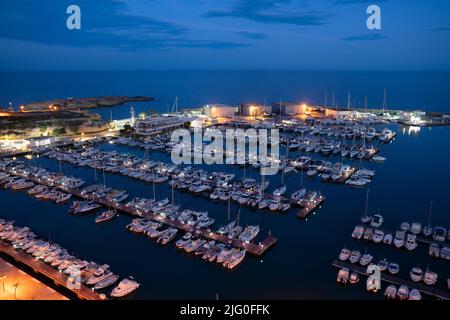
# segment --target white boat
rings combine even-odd
[[[416,301],[422,300],[422,298],[419,290],[415,289],[412,289],[409,294],[409,300]]]
[[[349,269],[347,268],[343,268],[338,271],[337,280],[337,282],[342,284],[346,284],[349,278]]]
[[[392,262],[390,263],[389,263],[388,267],[388,271],[392,274],[396,274],[398,273],[400,269],[399,264]]]
[[[441,248],[440,253],[440,257],[447,260],[450,260],[450,247],[446,246],[445,246]]]
[[[384,293],[384,296],[388,299],[396,299],[397,295],[397,287],[394,285],[389,285],[386,289]]]
[[[416,236],[412,234],[407,234],[407,238],[405,243],[404,245],[406,249],[410,251],[415,249],[417,246],[418,245],[416,241]]]
[[[393,239],[393,237],[391,233],[386,233],[383,238],[383,243],[389,245],[392,243]]]
[[[370,223],[372,227],[377,228],[381,226],[383,222],[383,217],[379,214],[375,214],[372,218],[371,223]]]
[[[446,236],[447,234],[447,230],[445,228],[441,227],[435,227],[434,230],[433,235],[433,239],[437,241],[445,241]]]
[[[95,221],[95,223],[100,223],[108,221],[112,219],[117,215],[117,211],[115,210],[109,210],[104,212],[103,212],[96,216]]]
[[[349,260],[352,263],[357,263],[361,257],[361,253],[359,251],[355,250],[354,249],[351,253]]]
[[[374,233],[372,237],[372,241],[375,243],[379,243],[383,241],[384,236],[384,232],[382,230],[376,229],[374,232]]]
[[[240,250],[234,249],[234,251],[228,256],[226,260],[223,264],[224,267],[231,270],[232,269],[234,269],[237,265],[241,263],[245,257],[246,253],[246,250]]]
[[[256,225],[254,226],[251,225],[246,227],[239,237],[242,241],[246,242],[250,242],[252,240],[257,236],[260,231],[260,230],[259,226]]]
[[[352,233],[352,237],[356,239],[361,239],[363,236],[365,229],[363,226],[359,225],[357,225],[356,227],[355,225],[354,231]]]
[[[339,260],[344,261],[348,260],[351,254],[351,251],[349,249],[345,248],[343,248],[340,253],[339,256]]]
[[[360,278],[359,280],[359,276],[358,273],[354,272],[353,271],[350,275],[349,281],[351,284],[355,284],[359,282]]]
[[[216,258],[217,263],[222,264],[231,254],[233,252],[231,248],[225,248],[227,247],[223,248],[217,256],[217,260]]]
[[[420,223],[416,222],[415,222],[411,224],[410,232],[416,235],[420,234],[422,231],[422,225]]]
[[[111,297],[117,298],[126,296],[134,291],[139,288],[140,284],[133,280],[128,278],[123,280],[118,284],[118,286],[113,289],[111,293]]]
[[[376,155],[374,156],[373,156],[371,160],[375,162],[383,162],[387,159],[386,158],[381,156]]]
[[[413,281],[418,282],[422,281],[423,277],[423,273],[422,269],[418,267],[414,267],[410,272],[410,276]]]
[[[402,231],[408,232],[410,229],[410,224],[407,222],[403,222],[402,224],[401,222],[400,229]]]
[[[365,254],[361,257],[360,261],[359,261],[362,266],[366,266],[367,265],[373,260],[373,256],[367,253]]]
[[[395,237],[393,241],[394,245],[398,248],[400,248],[404,245],[405,241],[405,231],[396,231]]]
[[[431,243],[429,247],[429,255],[433,257],[439,258],[440,256],[440,247],[439,245],[435,243]]]
[[[309,169],[306,173],[308,177],[313,177],[318,173],[317,170],[313,169]]]
[[[430,286],[435,284],[437,282],[438,276],[436,273],[431,271],[427,269],[423,276],[423,282],[428,285]]]
[[[384,260],[380,260],[377,264],[378,268],[379,266],[380,271],[384,271],[388,269],[389,263],[386,259],[382,259]]]
[[[279,197],[283,195],[286,191],[287,187],[284,185],[279,186],[277,189],[276,188],[273,192],[273,194],[275,197]]]
[[[405,300],[409,299],[409,288],[407,286],[401,285],[403,286],[400,286],[397,292],[397,297],[401,300]]]

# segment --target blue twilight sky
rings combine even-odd
[[[450,0],[314,0],[94,0],[1,0],[0,5],[0,70],[50,70],[147,69],[337,69],[360,70],[450,70]],[[369,30],[366,26],[366,9],[371,3],[381,6],[382,30]],[[81,9],[81,30],[67,30],[66,25],[66,7],[76,3]]]

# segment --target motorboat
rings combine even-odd
[[[100,266],[86,281],[86,285],[91,285],[93,286],[99,282],[112,275],[112,273],[109,269],[109,266],[105,264],[105,265]]]
[[[361,253],[359,251],[355,250],[354,249],[351,253],[349,260],[353,264],[358,262],[359,261],[361,257]]]
[[[192,242],[192,234],[188,232],[180,239],[176,241],[176,247],[180,249],[184,248],[187,245],[191,242]]]
[[[373,242],[375,243],[379,243],[383,241],[384,236],[384,232],[382,230],[376,229],[373,234],[372,239]]]
[[[393,239],[393,237],[391,233],[386,233],[383,238],[383,243],[389,245],[392,243]]]
[[[114,218],[117,214],[117,210],[110,210],[103,212],[97,215],[95,219],[95,223],[100,223],[109,221]]]
[[[402,231],[408,232],[410,229],[410,224],[407,222],[403,222],[402,224],[401,222],[400,229]]]
[[[434,230],[433,235],[433,239],[436,241],[445,241],[447,233],[447,230],[445,228],[441,227],[435,227]]]
[[[415,222],[411,224],[410,231],[412,233],[415,235],[417,235],[421,233],[422,231],[422,225],[420,223],[416,222]]]
[[[378,268],[379,266],[380,271],[384,271],[388,269],[389,263],[386,259],[382,259],[384,260],[380,260],[377,264]]]
[[[429,225],[425,226],[424,225],[422,232],[425,237],[430,237],[433,233],[433,227]]]
[[[415,249],[417,246],[418,245],[416,241],[416,235],[411,234],[407,234],[407,238],[406,241],[404,245],[406,249],[410,251]]]
[[[123,297],[131,293],[137,289],[139,288],[140,284],[134,280],[130,279],[131,278],[128,278],[124,279],[113,289],[111,293],[111,297],[116,298]]]
[[[392,262],[390,262],[388,266],[388,271],[392,274],[396,274],[398,273],[400,269],[399,264]]]
[[[357,225],[356,227],[355,225],[354,231],[352,233],[352,237],[356,239],[361,239],[363,236],[365,228],[363,226],[359,225]]]
[[[216,262],[220,264],[222,264],[231,254],[233,252],[231,248],[224,247],[217,256]]]
[[[227,257],[223,264],[224,267],[230,270],[235,268],[236,266],[242,262],[245,257],[246,253],[246,250],[242,250],[234,249],[232,253]]]
[[[401,300],[408,300],[409,298],[409,288],[407,286],[403,285],[401,286],[400,286],[397,292],[397,297]]]
[[[257,236],[260,231],[260,230],[259,226],[255,225],[250,225],[249,227],[248,225],[240,235],[239,237],[242,241],[246,242],[250,242],[252,240]]]
[[[394,285],[389,285],[386,289],[384,293],[384,296],[388,299],[396,299],[397,295],[397,287]]]
[[[415,289],[412,289],[409,293],[409,300],[417,301],[422,300],[422,298],[419,290]]]
[[[446,246],[445,246],[441,248],[440,253],[440,257],[447,260],[450,260],[450,247]]]
[[[436,284],[438,277],[437,273],[431,271],[427,269],[424,274],[423,277],[423,282],[428,285],[431,286],[435,284]]]
[[[188,244],[185,247],[184,245],[184,250],[189,253],[190,252],[192,252],[196,250],[202,246],[206,243],[206,241],[200,238],[199,238],[192,241]]]
[[[215,241],[214,240],[210,240],[212,241],[206,242],[201,246],[201,247],[194,251],[195,255],[202,255],[202,256],[207,252],[212,249],[215,245]]]
[[[405,236],[406,232],[404,231],[396,231],[394,240],[393,241],[395,247],[400,248],[405,244]]]
[[[164,245],[168,243],[175,238],[176,235],[178,231],[179,230],[174,228],[170,228],[166,230],[165,231],[158,239],[157,242]]]
[[[103,289],[110,286],[114,284],[118,281],[119,277],[119,275],[116,275],[111,273],[107,276],[106,276],[95,284],[94,288],[97,290]]]
[[[340,253],[339,255],[339,259],[340,261],[344,261],[348,260],[351,254],[351,251],[349,249],[345,248],[343,248]]]
[[[366,227],[363,237],[365,240],[372,240],[373,234],[373,229],[368,227],[367,229]]]
[[[431,243],[429,247],[429,255],[433,257],[439,258],[440,256],[440,247],[439,245],[435,243]]]
[[[413,281],[418,282],[422,281],[423,277],[423,273],[422,269],[418,267],[414,267],[410,272],[410,276]]]
[[[286,191],[287,187],[284,185],[279,186],[277,189],[276,188],[273,192],[273,194],[275,197],[279,197],[283,195]]]
[[[372,227],[377,228],[381,226],[383,222],[383,217],[379,214],[375,214],[372,218],[370,223]]]
[[[228,225],[222,226],[218,229],[218,233],[221,234],[226,234],[232,229],[233,229],[236,224],[236,221],[232,221],[227,224]]]
[[[349,282],[352,284],[354,284],[358,283],[360,279],[358,273],[354,272],[353,271],[350,275]]]
[[[337,280],[338,283],[345,284],[348,282],[349,276],[349,269],[347,268],[343,268],[338,271]]]
[[[368,265],[373,259],[373,256],[367,253],[363,255],[362,256],[359,262],[360,262],[361,265],[364,266]]]

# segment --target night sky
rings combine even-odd
[[[341,70],[450,70],[450,0],[386,0],[382,1],[360,0],[318,0],[314,1],[278,0],[214,0],[208,1],[179,0],[1,0],[0,5],[0,70],[43,70],[156,69],[312,69]],[[372,3],[381,7],[382,30],[369,30],[366,26],[366,9]],[[66,7],[76,3],[81,9],[81,30],[67,30],[66,25]]]

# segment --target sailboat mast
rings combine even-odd
[[[370,189],[367,190],[366,199],[365,214],[364,216],[367,216],[368,206],[368,202]]]

